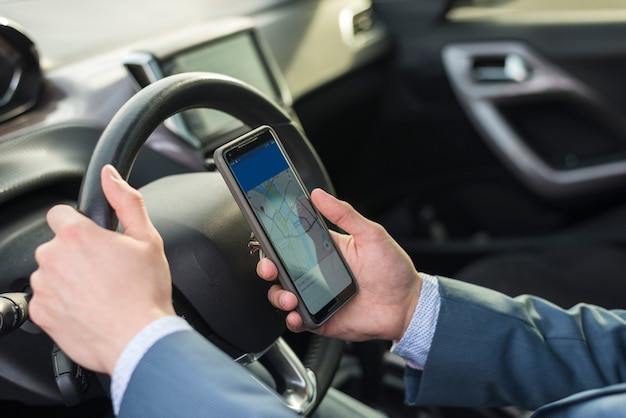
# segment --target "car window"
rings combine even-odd
[[[547,21],[605,21],[626,20],[626,3],[622,0],[599,0],[591,2],[587,0],[461,0],[454,2],[447,16],[451,20],[500,19],[511,21],[532,21],[536,22]]]

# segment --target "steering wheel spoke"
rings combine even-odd
[[[310,369],[305,367],[298,357],[283,339],[279,337],[262,358],[262,362],[268,370],[276,382],[276,390],[282,397],[286,405],[299,414],[304,416],[308,414],[317,403],[318,394],[317,379],[315,373]]]

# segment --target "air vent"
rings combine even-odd
[[[352,20],[353,32],[355,36],[357,36],[362,33],[368,31],[372,28],[374,23],[373,18],[373,11],[371,7],[358,13],[353,16]]]
[[[359,48],[365,46],[373,41],[378,40],[384,35],[382,25],[376,18],[372,6],[371,1],[365,0],[355,0],[345,7],[340,14],[340,27],[344,43],[350,47]]]

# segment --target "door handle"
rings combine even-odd
[[[520,83],[529,80],[532,75],[532,69],[520,55],[512,53],[506,55],[494,56],[475,57],[472,66],[472,74],[475,81],[480,83],[509,82]]]

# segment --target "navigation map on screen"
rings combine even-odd
[[[310,312],[315,314],[333,299],[351,283],[351,278],[346,271],[326,229],[322,225],[320,220],[275,141],[272,139],[231,160],[231,166],[236,177],[255,213],[274,245],[276,251]]]

